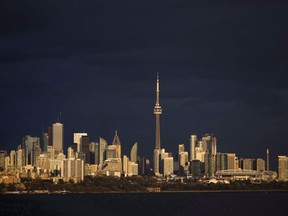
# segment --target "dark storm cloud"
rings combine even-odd
[[[156,72],[160,71],[161,103],[163,110],[163,146],[172,150],[180,141],[187,145],[191,131],[200,134],[213,131],[219,138],[220,149],[238,151],[244,153],[252,144],[257,143],[255,149],[263,149],[272,141],[268,132],[280,143],[280,135],[286,127],[288,99],[286,78],[288,53],[288,27],[288,3],[283,1],[171,1],[146,1],[142,3],[135,1],[70,1],[66,0],[54,1],[7,1],[0,2],[0,95],[5,102],[0,108],[3,134],[17,134],[13,139],[14,146],[25,133],[35,133],[52,122],[61,110],[66,130],[66,146],[71,140],[73,131],[85,128],[95,140],[100,136],[112,138],[115,128],[122,134],[123,143],[132,144],[136,139],[146,147],[142,149],[146,155],[150,155],[154,144],[154,125],[153,106],[155,102],[155,82]],[[15,128],[10,119],[19,119],[19,127]],[[3,138],[2,143],[11,143],[10,136]],[[275,145],[275,151],[280,152],[281,146]],[[246,139],[234,139],[242,136]]]

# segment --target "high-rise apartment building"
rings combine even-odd
[[[195,146],[196,148],[197,137],[196,135],[191,135],[190,138],[190,161],[194,160],[196,159]]]
[[[278,176],[279,180],[282,180],[287,181],[288,179],[288,157],[286,156],[278,156]]]
[[[189,159],[188,156],[188,152],[184,152],[186,151],[179,153],[179,166],[182,167],[180,166],[184,167],[187,163]]]
[[[52,125],[52,144],[56,152],[56,153],[63,152],[63,124],[59,123],[61,122],[57,122]]]
[[[11,150],[10,153],[10,168],[13,169],[16,167],[16,151],[15,150]]]
[[[103,163],[105,159],[105,152],[108,145],[106,140],[105,139],[100,137],[99,144],[99,164],[103,164]]]
[[[123,168],[122,166],[123,172],[123,173],[125,176],[128,175],[128,166],[129,160],[128,156],[124,155],[123,156],[123,163],[122,164]]]
[[[20,145],[17,150],[16,153],[16,165],[17,169],[21,169],[22,166],[24,166],[24,152],[22,148],[21,150],[21,145]]]
[[[160,174],[159,170],[160,164],[159,166],[160,161],[159,159],[161,146],[160,141],[160,116],[162,113],[162,109],[160,105],[160,93],[159,80],[159,76],[157,72],[156,90],[156,101],[154,109],[154,113],[156,118],[156,137],[154,153],[154,173],[155,175],[159,175]]]
[[[235,170],[236,168],[235,159],[236,161],[236,154],[234,153],[227,153],[227,170]]]
[[[162,164],[162,172],[164,176],[170,175],[173,174],[174,170],[174,164],[173,157],[166,157],[161,160]]]
[[[265,161],[261,158],[257,158],[256,163],[256,170],[259,171],[265,171]]]
[[[138,143],[137,142],[135,143],[134,144],[131,149],[130,154],[130,160],[135,163],[137,163],[138,156],[137,151],[138,153]]]

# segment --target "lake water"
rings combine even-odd
[[[112,216],[116,215],[123,216],[131,215],[136,216],[146,216],[187,215],[200,216],[207,215],[236,216],[259,215],[263,216],[270,215],[288,215],[288,192],[189,192],[171,193],[122,193],[88,194],[43,194],[31,195],[27,194],[19,195],[0,195],[0,216],[16,215],[61,216],[72,215],[86,216],[91,215]]]

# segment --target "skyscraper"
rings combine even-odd
[[[279,180],[283,180],[287,181],[288,179],[288,157],[286,156],[278,156],[278,176]]]
[[[195,148],[196,146],[197,136],[195,135],[191,135],[190,138],[190,161],[195,160],[196,158]]]
[[[40,155],[40,141],[39,137],[33,137],[29,135],[28,135],[24,137],[23,140],[22,146],[24,150],[24,164],[22,165],[30,165],[35,166],[36,162],[36,158]]]
[[[138,143],[136,142],[132,147],[130,153],[130,160],[135,163],[137,163],[137,159],[138,155],[137,153],[138,147]]]
[[[113,139],[112,145],[115,145],[116,147],[116,158],[120,158],[121,160],[121,144],[120,140],[118,136],[117,129],[115,132],[115,135]]]
[[[269,168],[270,170],[269,165],[269,150],[267,147],[266,156],[266,161],[267,165],[266,163],[267,168],[266,166],[267,169],[265,170],[270,171]]]
[[[56,152],[63,152],[63,124],[59,123],[61,122],[57,122],[52,125],[52,144]]]
[[[47,152],[47,148],[49,140],[49,136],[48,133],[42,132],[41,143],[40,142],[41,146],[41,150],[44,152]]]
[[[160,143],[160,116],[162,113],[162,109],[160,105],[159,95],[160,91],[159,82],[159,74],[157,73],[156,91],[156,101],[154,109],[154,113],[156,118],[156,139],[154,153],[154,174],[157,175],[159,174],[159,165],[160,161],[159,159],[161,146]]]
[[[108,145],[106,140],[105,139],[100,137],[99,142],[99,164],[103,164],[103,163],[105,159],[105,152]]]
[[[82,136],[81,139],[82,151],[85,155],[85,159],[84,162],[88,164],[90,164],[90,156],[89,145],[90,141],[89,136]]]
[[[77,152],[82,152],[82,145],[81,138],[82,136],[86,136],[89,134],[85,133],[74,133],[73,136],[74,140],[73,138],[74,143],[78,144],[77,145]]]

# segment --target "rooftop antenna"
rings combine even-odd
[[[61,112],[59,112],[58,118],[58,122],[61,123]]]

